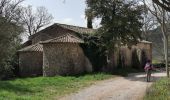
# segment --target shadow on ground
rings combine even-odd
[[[146,82],[146,74],[144,73],[132,73],[134,74],[130,74],[126,77],[123,78],[130,80],[131,81],[139,81]],[[166,73],[164,72],[153,72],[151,76],[151,82],[154,82],[160,79],[161,78],[166,76]]]
[[[10,82],[6,81],[0,81],[0,93],[2,91],[15,92],[27,93],[31,93],[34,91],[32,91],[25,86],[23,85],[11,84]]]

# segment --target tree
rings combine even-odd
[[[24,24],[25,30],[26,28],[26,34],[27,32],[28,36],[32,35],[36,33],[43,27],[51,23],[52,18],[53,19],[52,15],[48,13],[47,9],[43,7],[38,7],[36,11],[33,11],[32,6],[28,6],[28,7],[23,8],[22,15],[22,21]]]
[[[161,7],[167,11],[170,12],[170,0],[152,0],[153,2]]]
[[[163,47],[162,44],[163,44],[162,37],[160,34],[160,33],[159,29],[160,31],[159,23],[158,23],[156,18],[151,14],[147,7],[147,4],[144,8],[143,20],[142,21],[143,25],[142,30],[142,38],[145,40],[152,42],[153,55],[155,58],[153,59],[162,60],[164,57],[164,51],[165,50],[159,49]]]
[[[12,75],[12,71],[13,67],[11,63],[15,61],[14,60],[13,58],[16,53],[17,49],[19,46],[21,41],[20,37],[21,31],[22,33],[22,28],[18,26],[14,23],[9,23],[4,17],[0,17],[0,46],[1,50],[0,55],[0,79],[2,78],[9,77],[9,75]]]
[[[158,24],[155,17],[153,17],[151,13],[148,11],[147,7],[145,7],[143,15],[143,20],[142,21],[143,25],[142,30],[142,37],[144,40],[148,40],[148,35],[152,33],[149,32],[154,29],[155,29],[156,26],[157,28]]]
[[[159,24],[160,25],[163,37],[164,51],[164,56],[166,68],[167,73],[167,77],[169,77],[169,73],[168,60],[168,44],[169,30],[170,22],[169,24],[170,18],[169,20],[170,16],[170,13],[165,11],[165,10],[155,3],[153,2],[150,3],[152,4],[149,3],[145,0],[144,0],[144,4],[148,6],[147,7],[148,9],[157,20],[157,21]]]
[[[25,0],[14,0],[16,1],[12,0],[1,0],[0,3],[0,16],[5,18],[8,22],[10,22],[18,24],[22,24],[21,19],[20,21],[21,17],[21,10],[22,10],[20,6],[20,4]]]
[[[99,29],[100,36],[103,42],[107,48],[109,48],[115,46],[113,43],[119,44],[119,45],[123,43],[124,45],[128,44],[129,45],[136,44],[141,37],[141,32],[142,24],[140,20],[142,20],[143,6],[142,5],[138,5],[138,3],[133,0],[128,1],[126,0],[86,0],[87,8],[86,7],[86,12],[90,12],[90,17],[92,13],[94,19],[95,18],[101,18],[101,26]],[[89,15],[89,13],[86,13],[87,18]]]
[[[1,50],[0,55],[0,79],[10,77],[9,75],[13,75],[12,73],[12,69],[14,68],[13,64],[18,62],[14,59],[14,57],[16,54],[17,48],[19,47],[21,40],[20,35],[22,32],[22,25],[20,17],[21,13],[20,4],[23,0],[1,0],[0,3],[0,46]]]

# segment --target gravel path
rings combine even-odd
[[[64,97],[59,100],[142,100],[143,96],[144,96],[147,88],[156,80],[157,80],[161,77],[165,76],[167,74],[163,73],[154,73],[152,76],[151,80],[152,82],[147,83],[145,78],[145,74],[143,73],[140,73],[136,74],[131,74],[127,77],[119,77],[107,80],[102,81],[82,90],[81,90],[78,92]]]

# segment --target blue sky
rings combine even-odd
[[[65,0],[65,3],[64,0],[25,0],[23,3],[24,6],[30,5],[36,8],[36,7],[43,6],[47,8],[49,12],[50,13],[52,14],[54,18],[53,22],[63,23],[65,24],[69,24],[73,25],[86,27],[86,22],[84,13],[86,5],[85,4],[85,0]]]

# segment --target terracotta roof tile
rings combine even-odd
[[[20,52],[28,52],[37,51],[42,52],[43,50],[43,46],[41,44],[37,43],[38,44],[31,45],[26,47],[19,50],[17,51]]]
[[[81,39],[75,36],[68,33],[68,34],[63,35],[53,39],[51,39],[40,43],[83,43],[85,42]]]

